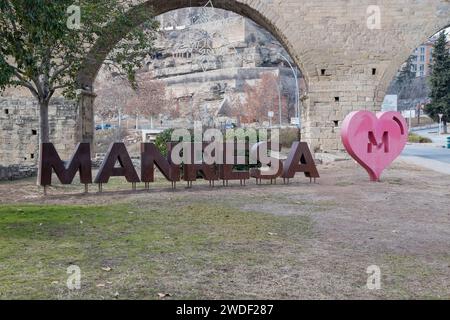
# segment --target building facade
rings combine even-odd
[[[412,72],[416,73],[416,77],[427,77],[431,75],[432,70],[433,56],[433,52],[434,48],[437,38],[433,37],[419,47],[415,49],[412,60],[411,67]],[[447,48],[450,53],[450,42],[447,43]]]

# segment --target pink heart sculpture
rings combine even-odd
[[[382,173],[402,152],[406,145],[408,138],[408,130],[406,121],[399,112],[383,112],[376,115],[368,111],[357,111],[351,113],[345,118],[341,132],[342,141],[347,151],[360,165],[366,169],[372,181],[379,181]]]

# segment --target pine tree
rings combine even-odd
[[[436,121],[439,121],[439,114],[443,114],[444,133],[447,133],[447,124],[450,119],[450,55],[446,46],[447,42],[446,32],[442,31],[439,36],[434,47],[433,56],[432,73],[430,78],[431,96],[430,94],[431,103],[426,106],[425,112]]]

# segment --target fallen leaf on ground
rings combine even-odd
[[[101,269],[104,271],[108,272],[112,270],[112,268],[110,267],[102,267]]]
[[[158,297],[161,299],[163,299],[167,297],[171,297],[171,294],[167,293],[158,293]]]
[[[105,287],[105,284],[101,283],[99,284],[97,284],[96,287],[101,288]]]
[[[268,234],[271,236],[277,236],[278,234],[277,233],[273,233],[269,232]]]

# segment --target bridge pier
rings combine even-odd
[[[341,126],[344,119],[350,112],[360,110],[368,110],[374,112],[380,111],[384,95],[377,96],[376,92],[379,84],[379,79],[376,74],[372,74],[372,68],[369,67],[359,71],[357,75],[353,74],[353,69],[347,74],[340,75],[338,70],[326,75],[315,81],[310,81],[308,94],[303,98],[302,119],[302,139],[310,145],[312,151],[317,152],[332,152],[344,150],[340,135]]]

